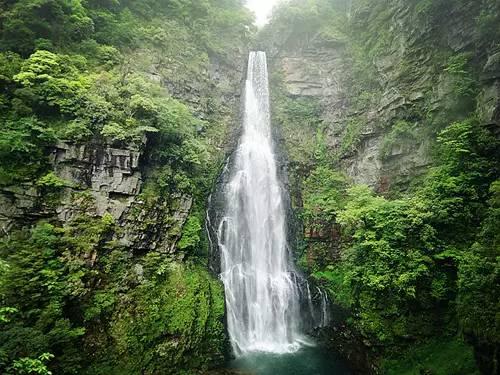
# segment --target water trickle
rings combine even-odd
[[[321,313],[319,325],[321,327],[326,327],[329,323],[329,301],[327,293],[321,289],[322,288],[317,287],[320,299]]]

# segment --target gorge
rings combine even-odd
[[[312,374],[498,374],[499,319],[500,135],[500,3],[496,0],[295,0],[281,2],[260,30],[241,0],[147,0],[142,1],[19,0],[0,3],[0,374]]]

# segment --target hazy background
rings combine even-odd
[[[262,26],[267,22],[268,18],[271,13],[272,9],[275,5],[282,0],[247,0],[247,7],[253,11],[256,15],[256,23],[258,26]]]

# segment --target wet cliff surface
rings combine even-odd
[[[477,97],[482,122],[495,123],[498,119],[498,52],[490,46],[492,41],[479,32],[477,22],[481,12],[495,11],[469,2],[455,4],[444,19],[437,13],[426,18],[415,11],[414,4],[396,3],[383,7],[382,3],[370,7],[357,4],[346,23],[333,26],[338,28],[332,36],[318,30],[293,33],[291,27],[270,42],[262,44],[272,51],[272,71],[275,75],[275,89],[284,91],[289,98],[313,102],[318,106],[318,117],[324,128],[325,141],[330,151],[337,154],[341,168],[357,183],[367,184],[382,192],[407,188],[411,180],[429,168],[432,162],[431,149],[435,134],[427,130],[429,121],[453,121],[463,119],[472,107],[471,99],[460,97],[455,84],[462,77],[453,77],[447,68],[448,59],[455,54],[469,54],[475,78],[479,80]],[[291,134],[296,128],[285,129],[283,141],[291,149],[301,148],[292,142],[304,143],[316,136],[306,128],[299,135]],[[396,133],[395,125],[403,119],[410,123],[412,135]],[[295,151],[291,150],[291,163],[295,162]],[[431,112],[434,119],[425,118],[426,112]]]

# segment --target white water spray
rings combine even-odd
[[[250,52],[245,92],[243,132],[232,168],[231,180],[225,187],[225,215],[218,229],[219,246],[221,250],[221,277],[225,287],[228,329],[234,353],[240,355],[254,351],[281,353],[296,351],[300,346],[301,336],[298,326],[300,310],[299,303],[299,290],[294,270],[288,257],[285,210],[271,135],[268,78],[265,52]]]

